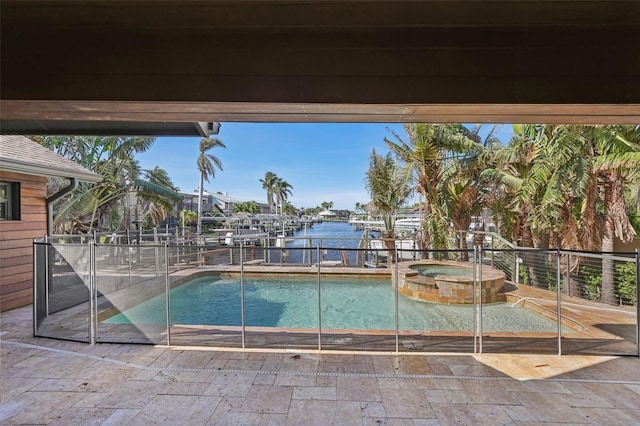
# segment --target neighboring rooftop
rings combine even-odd
[[[90,182],[100,182],[103,177],[86,169],[80,165],[52,151],[32,140],[26,137],[18,135],[0,135],[0,170],[40,176],[45,176],[69,178],[75,178],[81,181]]]

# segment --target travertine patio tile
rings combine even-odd
[[[397,373],[394,361],[395,357],[381,356],[373,356],[372,359],[374,366],[374,372],[377,374],[393,374]]]
[[[635,392],[635,393],[640,394],[640,385],[626,385],[624,386],[630,389]]]
[[[204,367],[200,367],[203,368],[207,369],[220,370],[226,368],[227,362],[231,361],[230,360],[217,357],[214,356]]]
[[[337,377],[333,376],[329,376],[319,375],[315,377],[315,386],[326,387],[330,386],[331,387],[336,387],[337,383]]]
[[[266,371],[276,371],[280,370],[283,362],[283,358],[282,354],[269,353],[265,355],[262,366],[261,365],[261,370]]]
[[[187,425],[198,424],[205,424],[211,417],[221,399],[220,397],[206,396],[164,395],[157,395],[133,418],[129,424],[134,425],[165,424],[170,424],[180,418],[180,423]]]
[[[228,373],[220,372],[215,378],[205,392],[205,395],[224,396],[236,396],[245,397],[251,388],[257,374],[246,374]]]
[[[130,363],[138,365],[147,366],[152,364],[157,358],[153,356],[145,356],[125,354],[121,354],[119,355],[109,355],[109,358],[116,360]]]
[[[304,400],[292,400],[287,417],[286,425],[293,426],[305,425],[306,426],[329,426],[358,425],[362,423],[361,407],[359,402],[349,401]]]
[[[273,385],[275,382],[277,376],[274,374],[257,374],[254,380],[253,384]]]
[[[137,409],[118,409],[113,412],[114,413],[102,423],[101,426],[118,426],[122,425],[129,424],[132,419],[141,411]]]
[[[221,397],[221,400],[216,409],[214,413],[215,416],[222,416],[226,413],[235,412],[240,412],[240,411],[245,399],[244,397],[232,397],[226,396],[228,397]]]
[[[414,356],[404,356],[399,359],[400,363],[398,374],[416,375],[425,375],[434,374],[430,364],[428,362],[424,357]]]
[[[83,392],[87,393],[92,392],[105,392],[113,385],[105,380],[99,382],[96,380],[74,379],[47,379],[31,389],[31,391],[38,392]]]
[[[316,386],[316,376],[312,374],[306,375],[296,375],[283,373],[283,374],[277,374],[274,384],[281,386]]]
[[[395,378],[379,377],[377,380],[378,387],[381,389],[384,388],[395,389],[399,389],[400,387],[399,380]]]
[[[287,413],[292,397],[293,388],[288,386],[281,386],[275,385],[271,386],[263,385],[253,385],[246,397],[243,405],[241,411],[245,412],[268,413]]]
[[[534,392],[540,392],[548,394],[554,393],[572,393],[563,383],[546,380],[527,380],[519,382],[528,390]]]
[[[102,425],[112,416],[116,409],[98,408],[81,408],[71,411],[67,411],[53,421],[48,424],[51,426],[66,426],[75,425],[79,426]]]
[[[435,363],[429,363],[432,373],[432,374],[442,376],[453,376],[454,374],[449,365],[445,364],[438,363],[434,364]]]
[[[447,355],[382,355],[212,351],[158,346],[87,344],[30,337],[30,315],[25,315],[25,330],[2,334],[0,345],[0,424],[32,423],[69,425],[174,424],[202,423],[232,425],[331,425],[373,425],[498,424],[590,424],[623,425],[640,424],[640,370],[637,358],[491,355],[492,363],[485,364],[489,356]],[[503,376],[513,367],[521,379],[540,377],[540,373],[550,374],[549,378],[537,380],[511,380]],[[403,374],[440,375],[453,378],[421,377],[404,377]],[[363,377],[347,376],[342,373],[367,373]],[[39,347],[25,347],[11,342],[22,342]],[[395,373],[396,377],[368,376]],[[119,365],[113,360],[126,361],[131,365]],[[219,369],[243,370],[236,374]],[[578,361],[576,370],[567,370]],[[270,372],[256,375],[258,370]],[[498,376],[499,380],[483,378]]]
[[[154,367],[166,367],[170,365],[173,361],[181,355],[180,351],[169,350],[165,350],[160,353],[150,365]]]
[[[214,413],[206,424],[208,425],[231,426],[239,425],[248,426],[259,426],[263,418],[261,414],[245,412],[226,412],[219,415]]]
[[[449,368],[455,376],[466,376],[489,377],[497,377],[504,376],[504,374],[490,367],[484,365],[478,364],[460,364],[456,365],[450,365]]]
[[[15,396],[28,391],[46,380],[47,379],[36,378],[8,377],[0,376],[0,402],[8,400]]]
[[[368,377],[337,377],[337,396],[338,400],[350,401],[382,401],[382,399],[376,378]]]
[[[622,386],[614,384],[600,383],[589,383],[585,385],[597,394],[602,396],[612,403],[614,407],[621,408],[638,409],[640,406],[640,394],[631,389],[627,386]]]
[[[86,396],[82,393],[74,392],[25,392],[7,400],[3,400],[0,406],[0,423],[5,424],[45,424],[53,421],[64,412]]]
[[[442,404],[468,404],[473,402],[471,397],[466,391],[462,390],[451,390],[429,389],[424,389],[424,393],[431,404],[437,403]]]
[[[314,372],[318,371],[319,360],[311,358],[307,358],[301,354],[299,358],[296,358],[296,356],[285,356],[282,363],[280,367],[282,370],[289,371]]]
[[[516,424],[513,420],[501,406],[478,404],[433,404],[433,409],[441,425],[478,425],[482,424],[491,425],[505,425]]]
[[[405,389],[380,389],[386,413],[388,417],[408,418],[435,418],[435,416],[425,394],[423,393]]]
[[[260,419],[259,426],[284,426],[286,423],[286,418],[287,418],[286,414],[272,414],[266,413],[268,414],[262,414]]]
[[[332,363],[320,363],[318,367],[318,371],[323,373],[346,374],[372,374],[375,372],[375,368],[373,364],[363,363],[350,363],[346,364]]]
[[[305,399],[328,400],[337,400],[337,391],[335,386],[323,387],[312,386],[306,387],[299,387],[297,386],[293,388],[292,399]]]
[[[580,393],[582,394],[568,394],[558,393],[557,398],[561,400],[567,404],[572,407],[595,408],[615,408],[614,404],[611,400],[592,393],[590,394]]]
[[[528,408],[521,405],[506,405],[502,408],[509,416],[513,421],[519,424],[539,424],[540,422],[539,418],[535,414],[536,407],[532,407]],[[539,409],[540,407],[536,408]]]
[[[169,382],[171,383],[166,383],[165,387],[157,394],[162,395],[192,395],[196,396],[203,395],[210,383],[200,382]]]
[[[414,421],[414,426],[439,426],[442,424],[436,419],[413,419]]]
[[[640,424],[640,407],[636,410],[615,408],[614,409],[604,408],[589,408],[587,410],[589,418],[592,424],[603,425],[618,425],[623,426]]]
[[[462,382],[462,386],[472,400],[469,402],[484,404],[511,405],[518,404],[518,402],[503,386],[502,381],[490,380],[470,380]]]
[[[361,401],[360,406],[363,419],[368,417],[379,418],[386,417],[386,411],[382,402],[372,401]]]
[[[459,390],[463,388],[460,380],[446,377],[447,378],[415,378],[399,379],[400,388],[405,389],[455,389]]]
[[[161,391],[165,386],[163,382],[145,381],[128,381],[112,389],[112,392],[96,400],[90,402],[88,399],[82,401],[82,406],[87,407],[120,408],[135,409],[141,409]]]
[[[78,372],[77,376],[73,375],[70,377],[85,378],[90,381],[95,381],[99,383],[109,382],[116,383],[124,382],[136,376],[141,370],[136,368],[110,364],[101,362],[85,368],[82,372]]]
[[[221,373],[206,371],[173,371],[168,369],[159,372],[151,379],[155,381],[174,382],[197,382],[210,383],[216,379]]]
[[[187,351],[183,351],[167,366],[174,368],[204,368],[211,360],[215,354],[214,352],[204,351],[194,351],[191,350]]]
[[[254,371],[261,370],[264,361],[260,360],[238,360],[232,359],[234,360],[227,360],[224,368],[234,370],[232,369],[241,370],[252,370]]]
[[[588,423],[589,419],[582,408],[574,408],[558,398],[558,394],[542,392],[513,392],[513,395],[528,411],[535,419],[535,421],[546,422],[566,422],[567,419],[572,419],[573,422],[580,423]]]
[[[362,423],[363,426],[415,426],[415,422],[414,419],[403,418],[399,418],[377,417],[379,418],[371,417],[364,417]]]

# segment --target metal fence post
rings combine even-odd
[[[556,258],[557,256],[556,265],[557,269],[556,274],[556,282],[557,290],[556,288],[557,296],[557,315],[558,351],[558,355],[562,355],[562,337],[561,314],[561,269],[560,250],[558,247],[556,250]]]
[[[95,253],[95,246],[96,248],[95,240],[89,240],[89,281],[90,303],[89,310],[90,308],[89,321],[89,339],[91,345],[95,345],[97,340],[97,323],[96,325],[97,318],[96,314],[97,296],[96,286]]]
[[[570,263],[570,253],[567,253],[567,258],[566,279],[566,286],[567,284],[566,292],[567,296],[571,296],[571,273],[570,268],[571,270]]]
[[[317,250],[317,277],[318,299],[318,350],[321,351],[321,336],[322,328],[321,323],[322,319],[321,306],[321,263],[320,250],[320,246],[318,243]]]
[[[244,244],[243,240],[240,240],[240,250],[239,254],[240,264],[240,274],[241,296],[241,321],[242,327],[241,329],[242,347],[244,350],[246,345],[245,336],[246,327],[245,318],[245,297],[244,274]]]
[[[171,294],[170,296],[171,290],[169,275],[168,249],[168,244],[169,243],[165,242],[164,250],[165,266],[165,281],[166,303],[166,310],[167,332],[167,346],[171,346]]]
[[[395,279],[395,328],[395,350],[397,354],[399,351],[399,294],[399,289],[398,258],[398,251],[397,246],[394,247],[395,253],[395,269],[394,273]]]
[[[479,271],[478,275],[479,285],[479,353],[483,353],[483,291],[483,282],[482,284],[483,276],[483,250],[482,246],[478,246],[479,262]]]
[[[44,287],[45,291],[45,302],[46,316],[49,316],[50,312],[49,301],[50,297],[49,296],[52,275],[53,269],[49,262],[51,246],[48,239],[48,236],[45,235],[45,254],[43,262],[44,262],[45,279],[45,283]],[[34,267],[34,271],[36,270]]]
[[[514,249],[514,257],[515,267],[514,269],[515,273],[515,277],[514,281],[517,286],[519,283],[519,271],[520,265],[519,258],[517,250]]]
[[[636,278],[636,338],[637,352],[637,356],[640,357],[640,322],[639,324],[640,316],[640,249],[636,248],[635,251]]]
[[[478,283],[477,278],[477,246],[473,244],[473,313],[472,317],[473,339],[473,353],[476,354],[477,352],[477,317],[478,313],[477,296]]]

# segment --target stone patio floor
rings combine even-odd
[[[640,359],[635,357],[490,354],[474,355],[446,354],[408,355],[258,351],[227,351],[204,348],[109,344],[92,345],[32,337],[32,306],[3,313],[0,318],[0,424],[103,425],[145,424],[284,425],[317,425],[580,424],[621,425],[640,424]]]

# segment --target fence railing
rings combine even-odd
[[[595,253],[515,248],[493,239],[467,250],[418,250],[404,240],[358,248],[363,244],[348,239],[282,238],[245,238],[230,245],[113,244],[61,242],[34,242],[34,335],[92,343],[101,342],[228,346],[236,348],[295,348],[313,350],[480,352],[579,353],[638,356],[638,309],[639,253]],[[447,270],[431,277],[411,268],[424,263],[460,266],[468,275],[458,283]],[[441,298],[461,294],[471,287],[472,300],[467,303],[425,301],[422,296]],[[504,272],[498,301],[491,299],[492,271]]]

